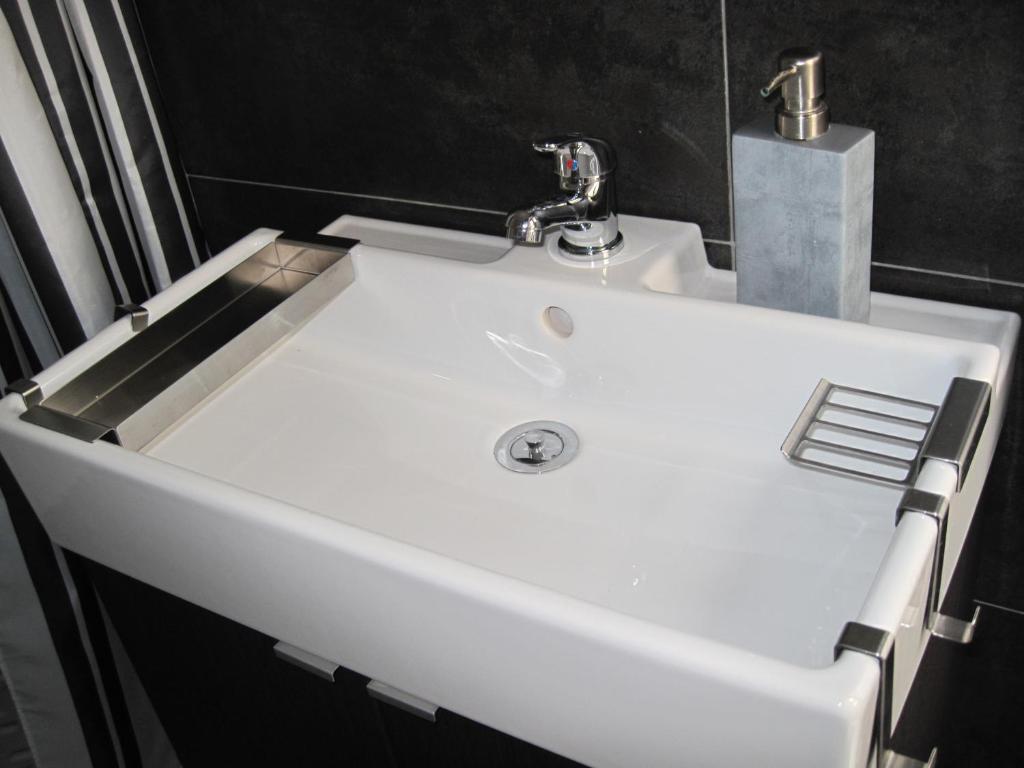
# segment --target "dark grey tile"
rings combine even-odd
[[[137,4],[168,113],[189,172],[505,211],[552,194],[557,189],[548,159],[533,154],[529,141],[541,135],[577,130],[608,139],[619,149],[619,201],[623,212],[694,221],[713,239],[728,239],[729,226],[720,0],[584,0],[572,4],[503,0],[483,4],[465,0],[432,3],[384,2],[357,4],[313,0],[297,3],[222,4],[140,0]]]
[[[965,666],[969,664],[964,647],[934,638],[927,647],[894,734],[893,747],[897,752],[921,759],[927,758],[932,748],[939,745],[941,753],[940,766],[955,766],[961,763],[949,760],[945,753],[951,748],[958,749],[960,735],[950,735],[950,726],[962,727],[965,716],[973,718],[974,712],[964,710],[964,685],[968,683],[962,677]],[[941,610],[945,614],[960,618],[971,618],[976,605],[972,596],[982,554],[982,526],[972,525],[961,556],[952,575]],[[982,633],[992,634],[987,610],[979,626]]]
[[[200,218],[212,252],[216,253],[258,227],[315,232],[341,215],[348,214],[497,235],[504,235],[504,216],[437,206],[425,206],[377,199],[212,180],[192,177],[190,181]]]
[[[706,251],[708,263],[713,267],[720,269],[734,269],[733,248],[731,244],[704,241],[704,246]]]
[[[1024,313],[1024,285],[1007,284],[962,276],[880,265],[872,264],[871,279],[871,289],[875,291],[1013,312],[1020,314]]]
[[[959,656],[957,673],[938,745],[940,753],[939,765],[960,768],[1008,768],[1024,765],[1024,746],[1017,723],[1024,708],[1024,657],[1019,650],[1024,644],[1024,615],[1001,610],[983,607],[974,642],[969,646],[956,648],[953,652]]]
[[[827,65],[827,98],[835,121],[873,128],[877,133],[874,253],[875,260],[992,278],[1023,280],[1024,268],[1020,245],[1024,236],[1024,99],[1024,4],[1016,0],[989,1],[881,0],[773,0],[761,3],[728,2],[727,19],[731,113],[734,129],[771,109],[757,93],[774,72],[778,50],[795,45],[815,45],[825,50]]]
[[[1024,615],[983,607],[974,641],[966,647],[934,639],[929,644],[894,736],[893,745],[898,751],[920,759],[927,757],[932,747],[938,747],[938,766],[954,768],[1007,768],[1024,765],[1024,746],[1014,725],[1020,712],[1024,711],[1024,690],[1019,683],[1024,677],[1024,660],[1018,650],[1024,641]]]
[[[1018,352],[1015,374],[1003,430],[979,509],[976,514],[980,531],[980,561],[978,577],[974,592],[977,599],[1024,611],[1024,562],[1021,558],[1021,552],[1024,547],[1024,517],[1020,514],[1024,501],[1024,388],[1024,354]]]

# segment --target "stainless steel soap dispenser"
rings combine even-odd
[[[732,141],[737,286],[740,303],[865,322],[869,319],[874,155],[874,131],[829,122],[829,108],[825,100],[825,70],[822,52],[808,48],[792,48],[780,53],[777,73],[760,94],[766,98],[781,90],[773,122],[768,115],[735,132]]]

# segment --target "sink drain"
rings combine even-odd
[[[495,445],[494,454],[497,461],[503,466],[515,472],[536,474],[552,470],[563,466],[574,458],[578,450],[579,440],[575,432],[568,426],[554,421],[532,421],[517,426],[505,432]]]

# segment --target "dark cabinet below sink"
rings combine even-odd
[[[272,651],[276,640],[97,564],[75,558],[83,563],[184,767],[311,768],[350,766],[358,768],[449,768],[486,766],[496,768],[571,768],[579,764],[445,710],[439,710],[434,724],[370,698],[364,689],[368,678],[339,668],[334,684],[279,660]]]

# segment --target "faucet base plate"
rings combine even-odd
[[[611,242],[604,245],[584,246],[571,243],[563,236],[559,238],[558,245],[560,252],[569,259],[584,261],[598,261],[607,259],[622,248],[624,240],[620,231]]]

